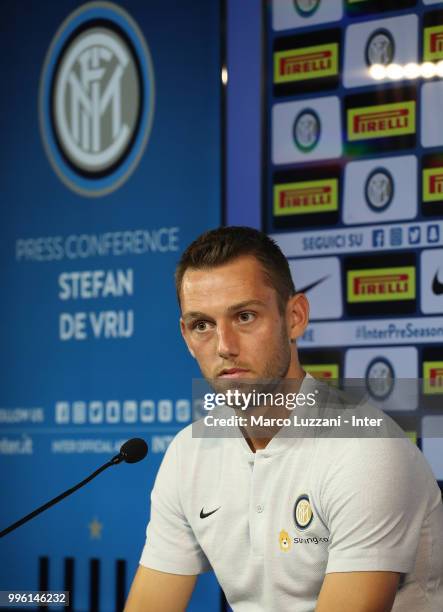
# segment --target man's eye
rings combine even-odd
[[[241,322],[250,322],[254,320],[255,318],[255,313],[249,312],[243,312],[239,314],[239,318]]]
[[[197,321],[192,325],[192,329],[197,331],[198,332],[202,332],[207,331],[208,327],[208,322],[206,321]]]

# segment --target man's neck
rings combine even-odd
[[[253,454],[258,450],[263,450],[280,430],[282,427],[282,420],[289,417],[293,414],[293,410],[289,410],[286,406],[256,406],[251,409],[246,417],[249,423],[240,429]],[[293,379],[288,376],[283,380],[286,382],[291,382],[291,393],[298,393],[306,374],[303,369],[299,366],[297,374]],[[260,416],[270,419],[276,419],[266,426],[259,426],[258,430],[260,435],[257,436],[257,426],[251,424],[251,418],[252,414],[255,419]],[[274,394],[279,390],[275,390]]]

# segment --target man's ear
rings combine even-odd
[[[294,341],[304,333],[309,322],[309,303],[305,295],[301,293],[297,293],[288,300],[286,308],[286,318],[288,333],[291,340]]]
[[[181,333],[183,338],[192,357],[195,359],[195,354],[193,350],[191,348],[188,342],[188,340],[186,334],[186,328],[184,322],[182,318],[180,318],[180,327]]]

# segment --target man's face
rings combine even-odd
[[[182,316],[181,321],[181,330],[189,349],[197,360],[204,377],[211,380],[217,390],[233,387],[245,380],[281,379],[286,376],[291,364],[292,354],[286,319],[279,310],[276,290],[269,285],[259,262],[252,256],[242,256],[229,263],[214,268],[201,270],[189,269],[184,274],[181,293]]]

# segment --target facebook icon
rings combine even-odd
[[[383,247],[384,245],[384,230],[382,229],[376,229],[378,230],[373,230],[372,235],[372,246],[375,247]]]

